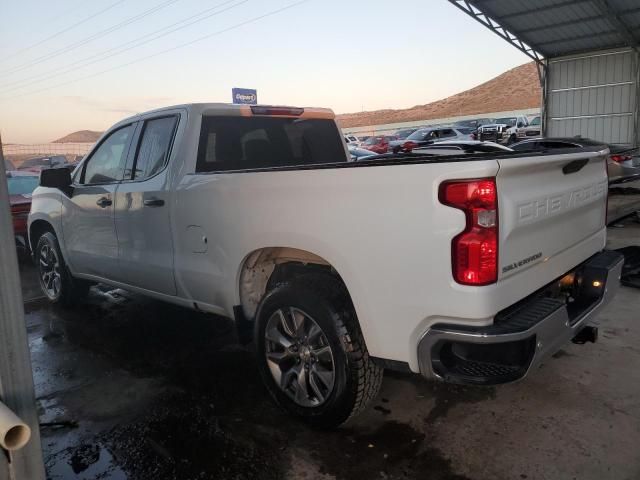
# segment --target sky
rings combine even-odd
[[[511,68],[527,62],[528,58],[445,0],[199,0],[32,0],[0,2],[0,133],[5,143],[33,143],[48,142],[77,130],[104,130],[122,118],[157,107],[190,102],[231,102],[232,87],[257,88],[259,103],[327,107],[339,113],[388,108],[405,108],[434,101],[478,85]]]

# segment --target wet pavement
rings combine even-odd
[[[260,382],[252,349],[238,344],[232,322],[101,286],[94,287],[87,303],[73,309],[54,308],[40,298],[32,267],[21,266],[27,326],[29,336],[46,468],[50,479],[374,479],[630,479],[640,479],[640,291],[625,287],[604,314],[599,343],[582,346],[569,345],[524,381],[496,388],[464,387],[430,383],[414,375],[386,373],[381,393],[366,412],[338,431],[315,431],[291,419],[274,405]],[[626,222],[624,228],[610,229],[612,247],[640,244],[640,224]]]

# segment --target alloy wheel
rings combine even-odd
[[[40,250],[38,258],[39,263],[40,281],[41,286],[45,294],[51,299],[56,299],[60,293],[62,285],[62,281],[60,273],[60,262],[56,250],[49,245],[45,244]]]
[[[335,367],[333,353],[326,336],[316,321],[309,315],[294,306],[277,309],[268,320],[265,331],[265,354],[269,369],[277,385],[297,404],[304,407],[315,407],[324,403],[333,390],[335,379]]]

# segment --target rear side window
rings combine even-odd
[[[139,180],[152,177],[163,169],[167,162],[177,122],[177,117],[173,116],[150,120],[145,122],[136,157],[135,169],[133,178]]]
[[[237,170],[346,162],[347,158],[342,141],[342,136],[333,120],[266,117],[203,117],[196,170],[198,172]]]

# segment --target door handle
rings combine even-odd
[[[152,199],[147,199],[142,202],[146,206],[153,207],[157,207],[164,206],[165,203],[164,200],[155,198],[150,198]]]
[[[96,204],[102,208],[105,208],[112,205],[112,200],[106,197],[101,197],[101,198],[97,200]]]

